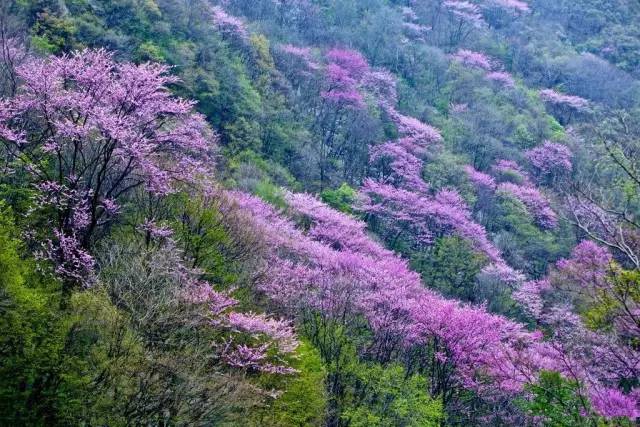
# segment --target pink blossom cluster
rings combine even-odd
[[[607,277],[613,267],[613,258],[607,249],[597,244],[590,240],[582,240],[573,250],[569,259],[560,259],[556,264],[557,271],[563,280],[577,286],[577,291],[582,292],[598,292],[608,287],[607,281]]]
[[[199,183],[202,177],[211,176],[216,137],[209,128],[203,116],[193,111],[193,102],[173,97],[166,87],[177,79],[167,74],[169,67],[156,64],[117,63],[111,54],[103,50],[87,50],[60,57],[28,58],[15,68],[21,84],[15,96],[0,103],[0,133],[7,143],[12,144],[28,157],[38,160],[23,165],[39,194],[39,208],[52,210],[52,226],[57,236],[50,241],[56,262],[64,264],[63,270],[67,273],[76,264],[80,270],[89,273],[86,251],[96,230],[118,212],[120,201],[134,188],[144,186],[155,195],[165,195],[173,191],[177,183]],[[58,171],[56,179],[46,179],[51,168]],[[78,260],[64,259],[66,255],[77,255]]]
[[[397,102],[397,91],[396,89],[397,83],[393,74],[386,70],[372,70],[365,75],[363,83],[369,93],[373,94],[380,102],[384,102],[387,105],[395,105]]]
[[[546,140],[543,144],[526,152],[526,156],[535,169],[541,174],[564,173],[571,172],[572,168],[572,163],[571,159],[572,155],[571,150],[563,144],[556,143]]]
[[[466,0],[445,0],[443,5],[449,13],[463,21],[468,23],[474,27],[479,28],[486,25],[479,6]]]
[[[589,394],[590,400],[596,412],[607,419],[624,418],[628,418],[632,420],[637,420],[640,416],[640,405],[637,403],[640,402],[640,389],[636,389],[632,395],[625,395],[619,389],[613,388],[593,388]]]
[[[296,46],[289,44],[284,44],[279,46],[280,50],[285,53],[293,57],[298,58],[308,69],[316,71],[320,69],[320,64],[316,62],[314,58],[312,53],[312,49],[308,47],[302,47]]]
[[[392,141],[372,147],[369,152],[370,156],[370,163],[380,174],[379,179],[394,186],[424,193],[428,193],[428,186],[421,176],[424,162],[413,153],[409,152],[407,147]]]
[[[54,229],[52,239],[46,241],[44,251],[45,252],[38,257],[46,259],[54,264],[54,271],[57,276],[65,280],[80,284],[86,287],[91,286],[95,281],[95,260],[91,254],[85,249],[81,245],[75,232],[71,231],[66,234],[59,229]]]
[[[542,315],[544,306],[543,293],[546,291],[551,289],[551,284],[546,278],[541,280],[537,280],[524,282],[512,295],[513,299],[525,308],[529,315],[535,319],[540,319]]]
[[[448,372],[447,380],[464,387],[477,389],[487,387],[492,378],[498,383],[494,386],[517,390],[525,379],[508,368],[515,353],[537,341],[536,335],[529,334],[520,326],[501,317],[488,314],[483,309],[466,306],[444,299],[423,287],[417,274],[409,270],[406,262],[373,241],[366,243],[364,224],[329,208],[309,195],[288,195],[289,213],[305,224],[312,224],[304,233],[294,223],[260,200],[242,193],[233,193],[236,203],[248,212],[257,229],[271,245],[273,251],[259,289],[294,317],[311,310],[326,318],[352,325],[362,315],[374,333],[373,341],[362,350],[382,359],[397,351],[406,351],[415,346],[432,346],[438,360],[422,362],[437,364]],[[439,202],[460,205],[460,200],[452,193],[444,193]]]
[[[364,108],[364,98],[360,90],[363,80],[369,69],[368,64],[363,56],[358,52],[352,50],[340,49],[332,49],[326,53],[326,58],[329,62],[325,69],[324,75],[326,87],[321,92],[321,97],[331,102],[339,105],[357,109]]]
[[[220,6],[211,6],[210,9],[211,16],[213,21],[219,30],[224,34],[235,36],[242,40],[249,40],[249,33],[245,22],[240,18],[229,14]]]
[[[459,49],[458,51],[450,56],[454,61],[470,68],[482,71],[486,80],[493,82],[504,88],[513,88],[515,85],[515,81],[512,75],[503,69],[501,64],[496,60],[489,57],[483,53],[465,49]]]
[[[243,313],[232,310],[239,302],[225,293],[216,291],[206,282],[198,280],[195,276],[197,272],[183,267],[183,276],[185,280],[184,300],[192,304],[203,305],[208,309],[208,321],[211,326],[227,332],[226,337],[222,343],[214,343],[214,348],[218,349],[221,360],[231,367],[273,374],[289,374],[295,372],[283,358],[295,352],[299,344],[294,329],[288,321],[274,319],[263,314]]]
[[[488,71],[492,69],[493,67],[492,61],[489,57],[482,53],[469,50],[465,49],[459,49],[456,53],[452,55],[452,59],[464,65],[471,67],[482,69]]]
[[[518,183],[528,183],[528,176],[518,164],[517,162],[510,160],[502,159],[498,159],[493,166],[492,164],[491,170],[495,177],[501,182],[506,181]]]
[[[367,61],[362,54],[354,50],[334,48],[328,51],[325,56],[330,63],[336,64],[348,71],[349,75],[360,80],[369,69],[369,66]]]
[[[359,210],[375,217],[383,222],[388,233],[394,234],[403,232],[415,239],[420,244],[430,244],[435,236],[454,234],[466,239],[479,251],[485,254],[493,261],[500,261],[499,252],[490,242],[483,227],[473,221],[470,211],[455,190],[442,190],[433,197],[398,188],[388,184],[367,180],[361,188]]]
[[[553,105],[566,107],[572,109],[579,111],[587,109],[590,105],[588,100],[577,96],[563,94],[552,89],[544,89],[539,91],[539,94],[542,100],[548,103]]]
[[[478,189],[489,190],[495,190],[497,185],[493,177],[485,173],[476,170],[473,166],[469,165],[465,165],[464,169],[469,179]]]
[[[508,286],[512,289],[518,288],[525,280],[524,274],[512,268],[502,260],[499,260],[498,262],[488,265],[482,269],[481,274],[484,277],[504,284]]]
[[[532,186],[528,185],[520,185],[508,182],[504,182],[498,186],[497,191],[503,194],[507,194],[515,198],[524,204],[527,210],[534,218],[539,225],[544,228],[555,228],[557,224],[557,215],[552,209],[547,199],[539,190]]]
[[[557,214],[553,211],[547,198],[535,187],[530,182],[526,174],[515,161],[501,159],[494,164],[491,169],[493,176],[483,173],[468,165],[463,168],[470,180],[478,190],[488,191],[495,191],[499,194],[506,195],[514,198],[522,202],[525,207],[540,227],[547,228],[555,228],[557,224]],[[495,183],[497,179],[500,183]]]
[[[511,88],[515,86],[515,81],[512,75],[505,71],[493,71],[486,74],[485,78],[489,80],[497,83],[505,87]]]
[[[555,270],[546,278],[536,281],[525,282],[514,294],[514,299],[522,305],[532,318],[553,332],[547,343],[548,358],[545,369],[556,370],[568,378],[578,381],[585,386],[584,397],[589,399],[596,413],[606,418],[626,417],[635,420],[640,414],[639,388],[625,395],[616,387],[622,382],[637,378],[640,371],[640,353],[614,333],[593,331],[585,327],[580,317],[572,311],[571,306],[558,302],[566,299],[557,297],[556,292],[559,288],[572,293],[583,294],[585,290],[596,289],[600,292],[606,285],[606,276],[611,266],[612,258],[606,249],[590,241],[583,241],[574,248],[570,258],[558,261]]]
[[[267,337],[276,344],[280,352],[285,353],[293,353],[297,347],[298,343],[293,328],[289,322],[273,319],[263,314],[243,313],[231,312],[228,317],[229,326],[241,332],[245,332],[255,336],[263,335]]]
[[[487,0],[487,5],[501,8],[512,12],[525,13],[529,12],[530,10],[529,4],[523,1],[519,0]]]
[[[412,39],[417,40],[424,40],[425,34],[431,30],[431,27],[426,26],[418,24],[411,22],[405,22],[401,25],[406,35]]]
[[[171,237],[173,234],[173,230],[169,227],[165,225],[159,224],[152,220],[146,219],[139,227],[139,229],[146,233],[153,239],[165,239]]]
[[[604,337],[581,328],[579,319],[562,307],[549,306],[542,300],[550,288],[547,281],[524,282],[522,276],[506,268],[495,268],[497,275],[520,284],[520,300],[530,303],[532,313],[540,314],[540,322],[553,326],[554,336],[545,342],[539,332],[528,333],[523,326],[477,308],[447,300],[423,287],[417,274],[408,269],[407,263],[368,237],[363,223],[345,214],[333,210],[309,195],[287,194],[288,212],[295,222],[257,198],[241,193],[231,193],[232,197],[272,248],[258,288],[284,311],[304,322],[313,321],[306,313],[312,312],[322,316],[324,322],[338,322],[345,327],[362,327],[358,319],[365,318],[373,334],[371,341],[358,350],[371,357],[386,360],[395,353],[408,363],[429,366],[442,372],[443,377],[434,377],[433,391],[437,394],[452,392],[452,387],[470,388],[481,394],[520,393],[523,383],[535,381],[539,369],[556,370],[587,385],[598,413],[604,416],[635,416],[636,407],[629,395],[606,392],[596,404],[594,393],[606,390],[624,368],[627,375],[637,361],[630,356],[621,357],[620,350]],[[455,193],[447,192],[441,195],[439,202],[459,206],[461,202]],[[258,363],[250,357],[237,355],[238,363]],[[418,348],[429,349],[428,353],[412,351]],[[408,192],[396,191],[407,196]]]

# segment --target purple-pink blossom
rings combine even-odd
[[[489,57],[482,53],[469,50],[465,49],[459,49],[456,53],[452,55],[452,59],[462,64],[470,67],[477,68],[485,70],[491,70],[492,66],[492,62]]]
[[[571,172],[572,168],[572,153],[570,149],[564,145],[546,140],[543,144],[526,152],[526,156],[536,170],[541,174],[564,173]]]
[[[539,190],[532,186],[528,185],[520,185],[508,182],[504,182],[499,185],[497,191],[511,196],[522,202],[527,210],[538,224],[542,227],[551,229],[556,227],[557,223],[557,215],[552,209],[547,199]]]
[[[571,95],[567,95],[556,91],[552,89],[544,89],[539,91],[540,96],[542,100],[553,105],[564,106],[578,111],[587,109],[590,105],[589,101],[583,98],[577,96]]]

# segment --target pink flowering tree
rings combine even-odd
[[[441,3],[441,7],[437,10],[446,17],[446,26],[434,26],[434,29],[438,30],[442,39],[442,43],[452,47],[458,46],[471,36],[474,32],[484,27],[486,24],[479,6],[472,2],[464,0],[447,0]],[[438,23],[438,18],[433,20]]]
[[[510,160],[500,159],[491,168],[491,175],[476,170],[470,166],[466,166],[465,171],[471,182],[484,200],[482,206],[486,205],[492,195],[512,198],[521,202],[538,226],[547,229],[552,229],[556,227],[558,222],[558,216],[552,208],[550,203],[546,196],[531,183],[528,176],[516,162]]]
[[[165,238],[150,246],[131,241],[122,243],[112,241],[99,252],[98,261],[101,267],[101,285],[105,287],[120,309],[134,315],[137,320],[136,325],[140,330],[166,345],[171,341],[172,334],[178,333],[182,336],[179,340],[185,340],[184,330],[188,329],[194,341],[205,341],[192,344],[191,348],[207,365],[215,373],[217,364],[228,370],[242,371],[245,375],[266,374],[285,375],[295,373],[289,363],[298,346],[297,336],[290,322],[263,314],[241,311],[237,300],[231,295],[232,291],[219,291],[201,277],[203,272],[196,268],[188,268],[185,255],[171,238]]]
[[[451,56],[453,60],[465,66],[469,67],[476,68],[487,71],[491,70],[493,68],[492,61],[489,57],[482,53],[469,50],[465,49],[461,49]]]
[[[212,21],[219,31],[226,37],[238,40],[242,42],[247,42],[249,38],[249,34],[246,23],[241,18],[231,15],[220,6],[211,6],[209,9]]]
[[[498,182],[508,182],[516,184],[524,184],[528,183],[529,179],[525,171],[521,168],[519,164],[513,160],[499,159],[491,167],[491,172]]]
[[[574,116],[579,113],[586,112],[589,108],[590,104],[588,100],[577,96],[564,94],[551,89],[544,89],[539,91],[540,98],[548,105],[554,115],[559,119],[562,124],[569,124]]]
[[[497,191],[502,194],[512,197],[523,203],[523,204],[539,226],[548,229],[552,229],[556,227],[558,222],[557,215],[551,207],[548,200],[539,190],[532,186],[528,185],[521,185],[505,182],[498,186]]]
[[[515,81],[512,75],[505,71],[493,71],[486,74],[485,77],[486,79],[499,85],[506,88],[513,88],[515,85]]]
[[[514,299],[520,303],[537,324],[551,331],[546,350],[555,355],[546,363],[545,369],[559,372],[564,376],[579,383],[582,387],[578,391],[584,400],[593,404],[584,406],[585,414],[594,409],[595,415],[609,419],[617,417],[635,419],[640,408],[633,392],[629,394],[618,388],[621,383],[633,383],[640,373],[640,354],[633,343],[638,335],[633,313],[637,311],[637,306],[626,291],[627,301],[615,298],[614,270],[618,268],[607,250],[591,241],[584,240],[575,247],[569,258],[558,261],[547,278],[523,283],[514,294]],[[603,312],[607,324],[601,324]]]
[[[486,7],[496,7],[504,9],[512,13],[526,13],[530,11],[529,3],[519,0],[486,0]]]
[[[537,335],[527,333],[520,326],[501,317],[488,314],[484,309],[464,306],[444,298],[424,288],[417,274],[408,269],[407,263],[367,236],[364,223],[328,207],[310,195],[290,194],[286,196],[288,218],[256,198],[235,192],[234,197],[240,209],[246,209],[258,232],[266,239],[272,250],[257,288],[281,311],[297,319],[306,335],[317,345],[325,361],[337,369],[328,380],[330,393],[341,393],[340,361],[348,339],[355,331],[370,330],[370,339],[358,340],[357,351],[361,356],[384,363],[394,360],[403,360],[408,369],[429,376],[432,395],[443,397],[448,407],[457,408],[460,390],[469,389],[481,393],[518,393],[531,374],[528,367],[514,368],[514,359],[529,357],[524,353],[539,340]],[[441,194],[439,202],[458,205],[462,202],[453,194]]]
[[[529,161],[538,175],[542,178],[551,180],[565,176],[572,171],[572,153],[570,149],[564,145],[546,140],[541,145],[530,150],[525,153]]]
[[[334,48],[325,53],[326,65],[322,71],[319,98],[315,114],[318,115],[313,128],[319,140],[317,145],[320,176],[320,184],[321,190],[329,178],[334,160],[338,158],[344,163],[348,163],[361,156],[365,148],[356,137],[348,133],[357,117],[366,117],[366,106],[363,86],[369,71],[369,66],[363,55],[356,51],[347,49]]]
[[[138,65],[115,62],[111,54],[102,50],[87,50],[69,55],[39,59],[31,58],[16,69],[20,84],[15,96],[0,102],[0,136],[16,165],[26,171],[35,190],[37,207],[48,211],[52,234],[46,249],[46,256],[54,261],[58,273],[70,283],[86,283],[94,262],[88,251],[98,230],[117,215],[126,196],[134,189],[144,186],[151,194],[162,196],[172,192],[177,184],[196,183],[201,178],[210,174],[215,137],[202,116],[193,112],[193,102],[173,97],[166,86],[177,80],[168,74],[168,67],[155,64]]]

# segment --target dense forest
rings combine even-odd
[[[636,426],[640,417],[640,1],[626,0],[0,0],[0,426],[620,426]]]

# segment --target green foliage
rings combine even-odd
[[[591,420],[581,415],[589,412],[590,404],[581,394],[582,388],[576,381],[564,379],[558,372],[548,371],[542,371],[538,383],[526,385],[526,389],[532,396],[530,400],[520,402],[523,409],[532,415],[541,418],[545,426],[554,427],[581,427],[589,425],[597,425]]]
[[[253,151],[248,150],[242,152],[230,159],[228,166],[230,177],[230,184],[235,184],[248,191],[255,192],[257,184],[262,181],[269,183],[273,183],[277,186],[285,186],[291,189],[297,189],[299,186],[295,179],[285,167],[271,160],[266,159]]]
[[[446,187],[457,188],[462,196],[466,200],[472,205],[475,201],[475,197],[473,189],[466,178],[465,174],[460,172],[462,165],[466,164],[461,156],[445,153],[436,159],[427,163],[422,173],[423,179],[431,185],[429,186],[436,191]]]
[[[255,194],[262,198],[264,200],[277,207],[282,208],[286,208],[286,202],[284,198],[284,194],[282,188],[275,185],[268,181],[262,180],[256,185],[255,190]]]
[[[570,237],[571,233],[566,223],[560,222],[558,230],[554,233],[538,228],[524,206],[521,202],[507,195],[500,195],[497,200],[494,211],[490,213],[491,220],[487,225],[488,231],[496,233],[495,241],[503,252],[503,257],[513,266],[527,273],[532,277],[540,277],[546,273],[549,264],[568,251],[572,241]]]
[[[326,396],[325,385],[326,371],[318,352],[309,342],[302,341],[297,351],[292,365],[298,372],[292,375],[279,378],[280,388],[285,390],[283,394],[273,401],[268,407],[255,411],[252,415],[249,424],[259,426],[288,427],[319,426],[323,425],[326,407]]]
[[[335,189],[328,189],[323,191],[320,196],[323,202],[327,203],[330,206],[342,212],[349,213],[353,213],[353,209],[352,206],[355,200],[357,194],[356,190],[344,182],[341,186]]]
[[[356,427],[381,426],[393,427],[398,426],[439,426],[443,418],[441,401],[430,398],[427,392],[428,388],[426,380],[421,376],[416,374],[408,376],[402,366],[396,365],[383,366],[376,364],[361,363],[354,366],[352,384],[349,392],[351,402],[342,415],[342,419],[350,426]]]
[[[473,250],[468,242],[458,237],[442,237],[437,240],[433,248],[428,252],[415,254],[412,260],[412,267],[421,274],[425,284],[441,292],[446,296],[458,298],[463,300],[476,302],[475,281],[478,274],[487,261],[484,257]]]
[[[636,270],[629,270],[613,269],[607,279],[609,286],[594,290],[596,293],[595,298],[584,302],[584,306],[581,314],[584,319],[587,326],[593,329],[610,331],[614,330],[614,323],[619,316],[625,316],[629,307],[640,304],[640,271]],[[634,345],[639,343],[633,342]]]
[[[233,244],[233,240],[224,224],[224,219],[215,205],[208,205],[202,199],[191,197],[187,194],[181,193],[172,197],[171,207],[175,214],[175,219],[172,224],[181,245],[190,261],[192,266],[203,270],[207,279],[227,285],[232,283],[237,279],[233,263],[226,255]]]
[[[43,417],[55,398],[48,391],[45,374],[55,369],[58,364],[58,355],[64,344],[64,334],[59,327],[60,320],[56,317],[55,306],[59,304],[54,288],[45,285],[36,274],[30,262],[20,259],[19,252],[20,248],[12,221],[10,212],[0,205],[0,360],[0,419],[3,424],[10,425],[34,423]]]

